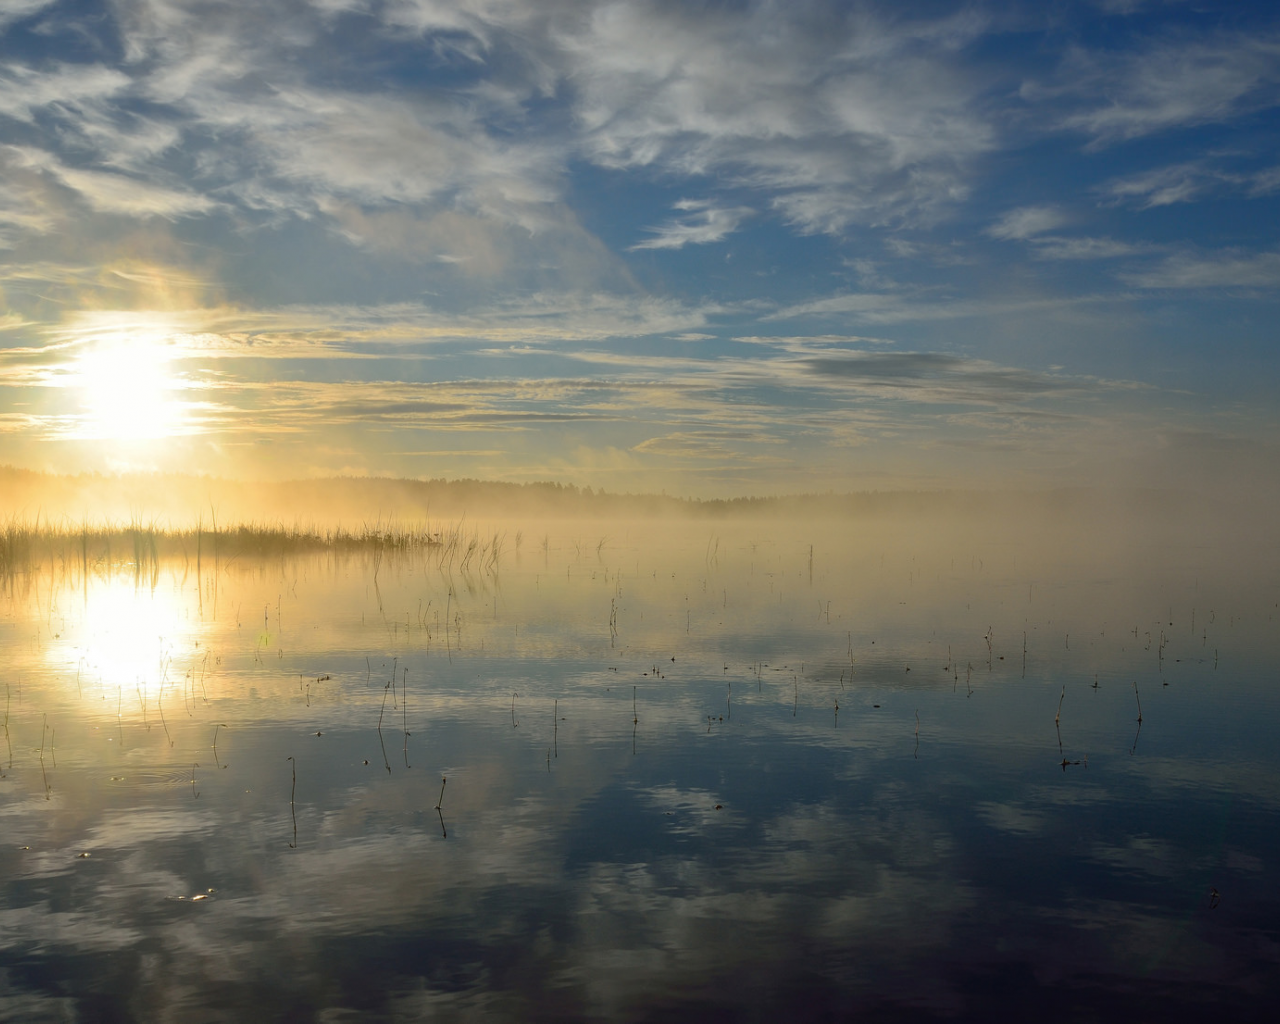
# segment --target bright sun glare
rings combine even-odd
[[[76,370],[83,401],[85,435],[98,439],[140,440],[167,437],[181,432],[184,408],[176,395],[182,384],[170,371],[171,353],[161,337],[136,334],[103,342],[81,355]]]
[[[153,701],[159,684],[180,682],[185,672],[200,658],[200,649],[188,647],[192,629],[182,602],[172,588],[139,587],[132,577],[117,575],[107,579],[94,578],[68,612],[76,616],[64,625],[58,642],[48,649],[52,665],[64,673],[68,686],[80,691],[98,692],[111,700],[114,711],[118,695],[128,698],[124,708],[131,713],[138,708],[137,700],[149,693]]]

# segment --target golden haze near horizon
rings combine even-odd
[[[0,466],[0,525],[11,534],[20,527],[30,536],[77,538],[85,531],[146,531],[151,538],[168,534],[178,538],[200,530],[228,534],[244,527],[278,536],[310,534],[316,542],[339,533],[348,539],[408,532],[422,538],[443,530],[488,537],[534,538],[550,531],[592,539],[617,538],[648,521],[671,520],[712,537],[737,521],[763,536],[780,537],[806,528],[814,539],[916,546],[1022,550],[1042,561],[1046,572],[1089,564],[1103,572],[1158,564],[1161,552],[1175,546],[1198,552],[1215,571],[1259,576],[1278,564],[1280,548],[1266,501],[1245,501],[1213,490],[1067,489],[1052,491],[875,491],[697,501],[652,494],[619,494],[552,483],[523,485],[469,480],[415,480],[378,477],[266,481],[236,481],[174,474],[56,475]],[[124,547],[114,557],[128,559]]]

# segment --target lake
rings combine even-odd
[[[1002,1008],[1046,1020],[1262,1018],[1280,988],[1280,664],[1275,551],[1233,548],[1229,530],[946,519],[501,523],[468,525],[472,550],[329,552],[273,557],[49,558],[3,580],[0,669],[6,720],[0,777],[0,1020],[909,1020],[988,1020]]]

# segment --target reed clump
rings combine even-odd
[[[237,558],[258,559],[327,552],[369,556],[380,562],[383,558],[428,557],[433,561],[496,573],[502,550],[502,536],[486,540],[460,526],[439,527],[378,521],[355,528],[339,527],[324,529],[296,524],[247,521],[228,526],[199,520],[195,526],[173,527],[135,517],[126,522],[25,520],[15,516],[0,524],[0,580],[6,580],[50,566],[79,571],[85,575],[129,567],[141,576],[155,573],[161,561],[175,559],[210,565],[224,564]]]
[[[36,541],[39,534],[38,526],[29,525],[11,517],[0,529],[0,576],[5,577],[18,574],[26,570],[33,560]]]

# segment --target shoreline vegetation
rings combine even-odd
[[[64,475],[0,466],[0,576],[11,577],[50,562],[80,568],[129,566],[142,575],[171,557],[196,565],[326,552],[381,558],[426,557],[442,566],[496,572],[508,534],[518,551],[524,533],[544,532],[539,524],[601,523],[615,530],[635,522],[754,523],[786,535],[799,522],[814,523],[816,536],[874,525],[905,529],[921,536],[966,523],[988,538],[1030,529],[1064,551],[1076,542],[1115,544],[1138,534],[1183,542],[1200,534],[1204,523],[1232,523],[1237,540],[1252,535],[1255,555],[1274,554],[1275,538],[1265,517],[1250,528],[1240,506],[1203,496],[1148,489],[1113,489],[875,491],[703,499],[654,494],[613,493],[570,484],[348,477],[252,482],[170,474]]]

